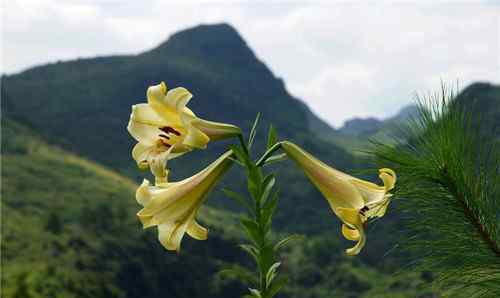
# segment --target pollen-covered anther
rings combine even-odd
[[[370,210],[368,206],[364,206],[364,207],[360,209],[359,213],[364,216],[365,216],[365,212],[369,211]]]
[[[167,135],[171,133],[177,136],[181,136],[181,133],[175,129],[169,126],[167,126],[163,127],[159,128],[159,129],[167,134]]]

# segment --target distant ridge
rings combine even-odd
[[[319,132],[310,125],[314,122],[326,130],[334,131],[311,112],[305,104],[292,96],[287,91],[282,80],[278,78],[255,55],[235,29],[226,24],[196,26],[175,34],[155,48],[138,55],[105,57],[75,60],[37,67],[18,74],[4,77],[2,88],[2,108],[5,115],[37,131],[45,139],[77,154],[110,167],[138,181],[142,176],[129,154],[135,141],[130,137],[126,129],[132,105],[145,101],[145,94],[147,87],[164,80],[169,88],[184,86],[195,95],[188,105],[198,115],[207,119],[240,125],[243,129],[248,130],[258,112],[262,113],[259,142],[265,139],[265,131],[271,123],[277,128],[280,138],[293,139],[313,153],[340,169],[349,169],[358,167],[358,161],[348,152],[330,141],[318,138]],[[325,226],[331,227],[337,223],[330,219],[330,213],[319,193],[303,179],[302,173],[285,168],[280,178],[287,187],[282,194],[288,198],[282,212],[276,219],[277,225],[291,229],[305,218],[291,216],[302,208],[307,209],[305,217],[315,218],[309,226],[299,226],[311,231],[322,231]],[[209,146],[209,150],[195,152],[188,157],[173,161],[170,165],[174,167],[172,179],[189,176],[212,160],[223,148],[216,143]],[[307,204],[297,204],[305,197],[310,198]],[[239,178],[232,174],[228,179],[233,181]],[[212,204],[224,204],[216,200]]]
[[[246,60],[255,59],[255,55],[235,28],[225,23],[210,25],[201,25],[175,33],[166,41],[162,43],[150,52],[158,53],[176,51],[188,51],[192,54],[198,54],[205,58],[213,58],[226,56],[226,58],[233,57]]]

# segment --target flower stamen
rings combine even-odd
[[[180,136],[181,134],[180,132],[173,128],[169,126],[167,126],[163,127],[159,128],[159,129],[167,134],[167,135],[171,133],[177,136]]]

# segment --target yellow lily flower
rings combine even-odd
[[[140,168],[145,168],[149,167],[159,182],[166,181],[167,177],[166,161],[179,156],[194,149],[205,149],[209,140],[217,140],[235,136],[241,133],[241,129],[233,125],[208,121],[197,117],[186,105],[193,96],[187,89],[180,87],[167,91],[166,83],[162,83],[147,88],[147,103],[143,103],[132,106],[132,111],[127,129],[138,142],[132,150],[132,155]]]
[[[174,250],[179,251],[182,238],[186,232],[193,238],[199,240],[206,240],[208,231],[197,223],[195,219],[198,211],[210,191],[222,177],[232,164],[230,157],[232,154],[231,150],[220,157],[206,168],[193,176],[178,182],[164,182],[152,187],[148,180],[144,179],[143,183],[138,189],[136,193],[137,202],[144,207],[136,214],[145,228],[156,226],[158,227],[159,239],[160,243],[168,250]]]
[[[379,176],[384,185],[380,186],[373,183],[356,178],[330,167],[293,143],[285,141],[281,143],[281,146],[289,158],[293,160],[300,166],[311,181],[320,191],[325,197],[329,203],[332,210],[343,223],[342,228],[342,233],[346,239],[358,242],[355,246],[345,251],[349,255],[357,255],[365,245],[366,237],[364,230],[364,226],[369,218],[376,217],[382,217],[385,213],[390,200],[391,194],[387,193],[394,187],[396,180],[396,175],[393,170],[385,168],[379,170]]]

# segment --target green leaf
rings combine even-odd
[[[279,190],[277,190],[273,193],[272,197],[264,206],[262,214],[262,221],[264,224],[265,229],[266,233],[269,230],[271,222],[272,216],[274,212],[278,202],[279,196]]]
[[[260,252],[258,265],[260,273],[261,271],[262,276],[266,276],[267,273],[269,269],[275,262],[273,247],[272,245],[267,244],[263,246],[262,245]]]
[[[223,191],[225,195],[234,200],[238,203],[244,207],[248,209],[248,211],[252,213],[253,211],[252,205],[250,203],[244,196],[233,191],[225,188],[223,188],[222,191]]]
[[[242,148],[236,145],[233,144],[229,145],[229,146],[238,160],[243,164],[248,166],[250,163],[248,156]]]
[[[262,182],[262,174],[261,170],[257,167],[253,166],[250,166],[248,170],[248,180],[247,182],[248,186],[248,190],[252,196],[255,200],[259,200],[260,198]]]
[[[248,159],[246,154],[245,154],[241,148],[233,144],[232,144],[229,146],[232,151],[236,157],[242,164],[246,164],[248,163]]]
[[[280,262],[276,262],[270,267],[266,274],[266,283],[268,287],[269,287],[277,274],[276,270],[281,264]]]
[[[272,146],[272,147],[267,149],[264,154],[260,157],[256,163],[256,167],[260,167],[265,164],[266,160],[271,157],[272,154],[281,148],[281,143],[277,143]]]
[[[277,251],[289,243],[290,241],[299,240],[303,239],[304,237],[303,235],[295,234],[291,235],[290,235],[281,240],[274,246],[274,250]]]
[[[255,259],[256,263],[259,263],[260,259],[259,257],[259,253],[258,248],[251,244],[242,244],[238,246],[246,252]]]
[[[260,112],[259,112],[256,117],[251,130],[249,137],[248,145],[248,149],[252,149],[251,148],[253,144],[256,133],[256,129],[260,118]]]
[[[287,283],[288,282],[288,278],[287,277],[283,277],[279,279],[270,287],[267,297],[266,295],[266,298],[271,298],[275,296]]]
[[[259,290],[251,288],[249,288],[250,294],[251,292],[251,297],[262,298],[261,292]]]
[[[241,222],[249,239],[253,241],[255,244],[259,246],[262,242],[261,238],[261,233],[260,233],[258,224],[254,221],[247,218],[241,218]]]
[[[273,125],[271,124],[268,132],[267,147],[267,149],[270,149],[273,145],[277,143],[277,132]]]
[[[244,165],[239,159],[236,159],[232,157],[228,157],[228,159],[236,163],[241,166],[245,166]]]
[[[260,203],[263,205],[265,204],[274,185],[276,180],[274,175],[273,174],[269,174],[269,175],[265,177],[263,184],[263,191],[260,199]]]
[[[283,161],[287,159],[287,155],[284,153],[280,154],[274,155],[266,159],[264,165],[268,165],[273,163]]]

